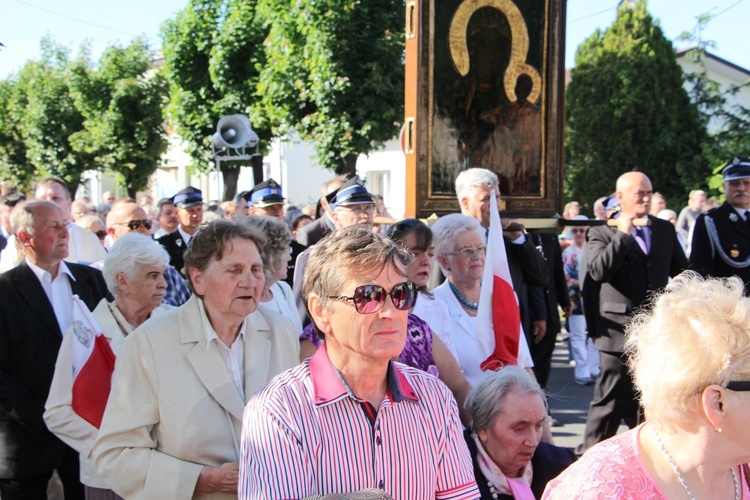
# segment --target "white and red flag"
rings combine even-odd
[[[111,387],[111,379],[115,362],[115,356],[107,340],[87,306],[78,296],[73,295],[73,329],[71,333],[76,337],[72,341],[72,351],[71,355],[73,376],[72,393],[72,407],[76,414],[99,429]]]
[[[483,371],[496,371],[507,365],[518,365],[520,336],[523,335],[518,300],[513,285],[503,238],[503,229],[498,209],[496,193],[492,190],[490,200],[490,224],[487,241],[487,251],[477,317],[477,339],[483,350],[483,355],[487,356],[480,366]]]

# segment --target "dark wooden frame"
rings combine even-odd
[[[433,193],[431,183],[432,147],[432,116],[434,93],[431,83],[434,69],[434,34],[436,3],[441,0],[406,0],[406,54],[405,123],[403,140],[406,157],[407,189],[406,211],[409,216],[426,217],[434,213],[439,215],[458,211],[459,207],[455,195]],[[542,84],[541,98],[541,188],[538,194],[515,194],[511,192],[503,196],[502,208],[507,215],[523,217],[550,217],[561,212],[562,204],[564,107],[564,74],[565,0],[536,0],[545,2],[544,67],[538,69]],[[517,5],[522,0],[513,0]]]

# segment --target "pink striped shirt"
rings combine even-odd
[[[469,452],[463,440],[456,403],[447,387],[436,378],[422,371],[397,363],[389,365],[387,395],[374,417],[368,402],[359,399],[352,393],[328,358],[325,345],[304,363],[279,375],[249,401],[244,414],[241,443],[239,489],[239,499],[296,499],[315,494],[346,493],[368,488],[380,488],[396,499],[479,499]]]

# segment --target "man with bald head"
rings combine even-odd
[[[48,201],[35,201],[18,204],[11,214],[11,230],[24,249],[25,258],[16,267],[0,275],[0,396],[0,495],[3,499],[26,498],[46,498],[47,483],[55,469],[61,478],[66,499],[84,499],[83,488],[79,480],[78,453],[63,443],[47,429],[42,418],[63,333],[72,325],[73,293],[77,295],[92,310],[107,293],[101,272],[88,266],[67,262],[69,239],[67,213],[55,203]]]
[[[587,273],[600,287],[598,304],[584,304],[586,308],[599,306],[597,325],[589,325],[589,331],[600,353],[601,375],[597,378],[593,400],[590,405],[583,443],[577,448],[577,453],[582,453],[595,444],[616,434],[622,419],[632,429],[640,419],[631,376],[627,371],[623,351],[624,333],[634,310],[646,303],[649,293],[665,286],[669,279],[688,267],[688,262],[677,239],[674,227],[668,222],[649,215],[650,205],[653,188],[646,174],[634,171],[625,173],[616,182],[616,196],[620,207],[615,226],[593,226],[587,232]]]
[[[107,218],[107,232],[112,239],[113,243],[122,236],[131,232],[138,232],[146,236],[151,236],[150,230],[152,223],[145,210],[134,202],[115,203]],[[178,307],[187,301],[192,295],[185,280],[175,268],[167,266],[164,276],[167,286],[163,299],[163,303]],[[94,266],[101,269],[103,261]]]
[[[330,206],[330,202],[337,191],[348,179],[344,176],[338,176],[323,184],[321,191],[321,197],[319,202],[324,211],[322,215],[312,223],[299,230],[296,238],[299,243],[305,246],[312,246],[336,229],[336,225],[333,219],[333,210]]]

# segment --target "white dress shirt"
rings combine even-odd
[[[207,348],[210,347],[212,341],[216,342],[219,353],[226,368],[239,394],[243,401],[245,400],[244,385],[244,372],[245,352],[244,341],[247,319],[243,320],[239,333],[231,347],[228,347],[219,337],[211,325],[205,310],[203,300],[199,298],[198,303],[204,325],[204,330],[206,334]]]
[[[26,263],[38,278],[52,306],[59,325],[61,333],[66,332],[73,322],[73,292],[69,280],[75,281],[75,277],[71,274],[64,261],[60,261],[57,274],[54,278],[49,272],[37,266],[26,259]]]

